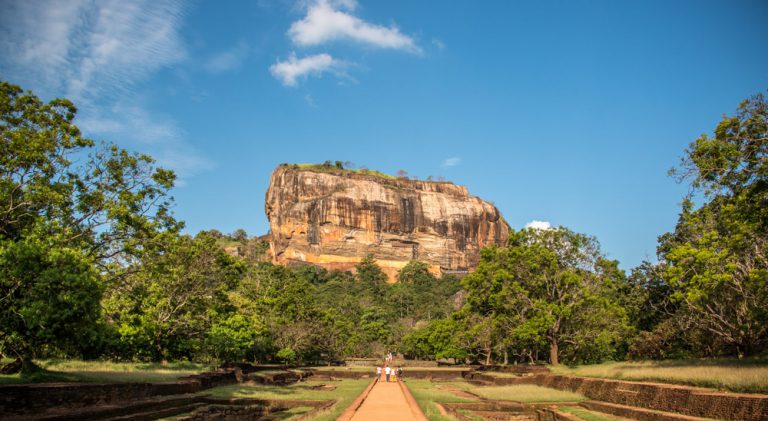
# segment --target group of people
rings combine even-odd
[[[385,363],[383,370],[381,366],[377,366],[376,371],[376,375],[380,380],[382,373],[384,374],[387,382],[391,381],[396,382],[397,380],[402,378],[402,374],[403,372],[401,367],[392,367],[389,363]]]
[[[380,380],[382,374],[384,374],[387,382],[390,382],[390,379],[395,382],[402,377],[402,368],[400,367],[395,368],[393,365],[394,357],[393,352],[388,352],[385,358],[384,366],[383,370],[381,366],[377,366],[376,371],[376,375]]]

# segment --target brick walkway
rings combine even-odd
[[[404,420],[426,420],[426,418],[421,410],[413,400],[411,405],[402,390],[399,382],[391,382],[387,383],[382,375],[382,379],[376,383],[363,403],[355,413],[351,419],[353,421],[381,421]]]

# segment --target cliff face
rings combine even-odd
[[[432,273],[465,272],[474,268],[479,260],[479,250],[486,245],[506,243],[509,227],[493,205],[469,194],[466,188],[449,183],[388,178],[345,171],[306,169],[285,165],[273,171],[266,197],[266,211],[271,230],[270,249],[275,263],[307,262],[331,269],[349,270],[368,254],[372,254],[392,282],[398,270],[413,259],[429,263]]]

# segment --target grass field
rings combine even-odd
[[[442,390],[438,387],[445,386],[454,387],[490,400],[505,400],[529,403],[534,402],[578,402],[586,399],[583,395],[532,385],[488,386],[476,386],[466,382],[433,383],[429,380],[409,379],[406,384],[421,408],[430,420],[437,421],[451,420],[451,418],[441,415],[435,402],[471,402],[476,400],[460,397],[446,390]],[[467,417],[473,418],[472,414],[464,413]]]
[[[445,383],[432,383],[431,381],[422,379],[407,379],[405,384],[411,392],[421,409],[430,420],[435,421],[452,421],[453,418],[441,415],[439,410],[434,402],[472,402],[472,400],[459,397],[448,391],[438,389],[437,386]],[[452,386],[456,383],[450,383]]]
[[[616,421],[622,418],[612,417],[604,414],[600,414],[578,407],[559,407],[558,410],[565,413],[571,414],[585,421]]]
[[[461,382],[450,383],[452,385],[487,399],[494,400],[504,400],[528,403],[539,402],[578,402],[588,399],[580,394],[566,391],[562,391],[535,385],[524,384],[518,385],[496,386],[475,386],[469,383]]]
[[[324,371],[339,371],[362,372],[367,372],[372,374],[375,373],[375,367],[353,366],[354,367],[336,366],[320,366],[318,367],[312,367],[313,370]]]
[[[0,384],[38,383],[61,382],[157,382],[172,381],[180,377],[192,375],[211,370],[210,366],[185,362],[177,362],[164,364],[154,363],[119,363],[96,361],[59,360],[41,360],[35,361],[44,371],[34,373],[28,376],[12,375],[0,375]]]
[[[683,360],[628,362],[615,362],[574,367],[560,366],[550,366],[551,371],[558,374],[638,381],[645,381],[688,385],[749,393],[768,393],[768,360],[762,359],[690,359]]]
[[[213,397],[226,398],[280,399],[285,400],[339,400],[329,411],[316,416],[313,420],[327,421],[334,420],[351,404],[354,399],[362,393],[366,386],[370,383],[372,379],[351,379],[347,380],[329,382],[325,381],[307,381],[284,386],[252,385],[233,385],[220,387],[207,390],[203,393],[212,395]],[[334,390],[312,390],[311,387],[322,384],[331,384],[338,387]],[[301,409],[295,408],[291,413],[298,416]],[[312,408],[304,408],[304,413]]]

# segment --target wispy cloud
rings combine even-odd
[[[533,220],[526,224],[525,227],[526,229],[547,230],[553,229],[549,221],[543,221]]]
[[[437,38],[432,38],[432,43],[437,49],[442,51],[443,50],[447,47],[446,46],[444,42]]]
[[[461,157],[453,157],[444,160],[441,165],[443,167],[451,167],[459,165],[461,161]]]
[[[249,52],[249,47],[247,43],[242,41],[229,49],[221,52],[208,59],[208,60],[204,65],[205,70],[212,73],[218,73],[235,70],[239,68],[247,57]]]
[[[293,23],[289,29],[288,34],[294,44],[301,46],[314,46],[336,41],[350,41],[373,47],[406,51],[411,53],[420,54],[422,50],[416,43],[413,38],[404,34],[395,25],[387,27],[367,22],[349,13],[356,8],[356,2],[350,0],[342,1],[318,0],[309,4],[306,16],[302,19]]]
[[[307,105],[311,107],[312,108],[317,108],[317,105],[314,99],[310,94],[306,94],[304,98]]]
[[[270,71],[274,77],[278,79],[286,86],[297,86],[298,79],[308,77],[309,75],[320,76],[324,73],[329,72],[341,76],[345,76],[344,69],[348,63],[335,59],[330,55],[325,53],[308,56],[300,59],[296,57],[295,53],[291,53],[286,61],[278,61],[270,67]]]
[[[181,2],[176,0],[142,0],[127,2],[120,0],[107,0],[96,2],[85,0],[71,0],[66,2],[43,0],[39,1],[20,1],[4,3],[4,11],[0,20],[3,40],[0,44],[3,72],[10,76],[44,88],[82,104],[86,101],[95,101],[107,95],[117,96],[123,94],[137,82],[156,70],[182,60],[186,54],[178,34],[183,14]]]
[[[205,157],[184,141],[185,134],[172,119],[146,111],[144,107],[138,105],[119,102],[110,108],[93,113],[86,117],[78,120],[79,126],[87,133],[96,133],[105,136],[129,139],[130,144],[143,152],[151,154],[157,161],[160,166],[173,169],[182,183],[188,178],[203,171],[209,170],[214,167],[214,163]]]
[[[186,57],[186,50],[179,34],[184,15],[183,3],[179,0],[137,0],[128,2],[121,0],[70,0],[66,1],[46,0],[10,0],[3,2],[3,11],[0,15],[0,72],[6,78],[36,92],[41,97],[63,96],[73,100],[79,109],[77,122],[88,137],[103,137],[118,142],[124,147],[135,147],[156,157],[160,164],[178,172],[180,180],[213,166],[184,141],[184,133],[171,118],[162,118],[143,107],[134,91],[136,86],[161,69],[183,61]]]

